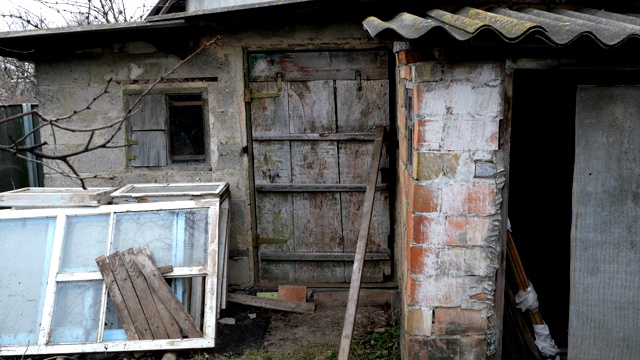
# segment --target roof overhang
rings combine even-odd
[[[551,47],[564,47],[582,38],[589,38],[605,49],[615,47],[630,39],[640,39],[640,14],[621,14],[588,8],[572,9],[557,8],[547,11],[529,7],[520,7],[514,10],[494,6],[484,9],[464,7],[455,12],[434,9],[427,11],[426,16],[418,16],[406,12],[400,13],[387,22],[372,16],[363,21],[364,28],[374,37],[389,36],[404,40],[414,40],[423,39],[436,32],[441,31],[460,41],[470,41],[483,34],[489,33],[508,43],[518,43],[533,38],[544,41]]]
[[[479,39],[494,38],[498,44],[512,43],[525,44],[532,38],[550,48],[563,47],[574,43],[585,44],[578,39],[589,39],[604,48],[616,47],[630,39],[640,39],[640,14],[626,14],[588,8],[560,7],[548,10],[527,6],[510,9],[503,7],[491,6],[479,8],[443,6],[437,9],[435,2],[427,4],[419,3],[422,7],[430,5],[424,12],[415,8],[417,2],[400,3],[383,0],[276,0],[245,5],[152,16],[141,22],[106,24],[0,33],[0,56],[29,60],[45,56],[64,56],[76,52],[111,46],[118,43],[144,41],[163,49],[178,51],[188,43],[187,38],[198,36],[200,27],[234,25],[240,30],[248,27],[275,26],[294,23],[306,24],[311,21],[318,26],[332,22],[345,20],[360,22],[372,37],[386,40],[417,41],[434,38],[443,34],[461,43],[472,43]],[[382,20],[387,14],[391,20]]]
[[[11,57],[21,59],[32,59],[42,56],[49,56],[83,50],[98,48],[121,42],[146,41],[153,43],[159,42],[168,37],[186,33],[187,25],[182,19],[160,22],[133,22],[91,25],[5,32],[0,32],[0,56]]]

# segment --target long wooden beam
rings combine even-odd
[[[351,280],[348,300],[345,314],[345,318],[339,351],[338,360],[348,360],[358,302],[362,274],[366,252],[367,241],[368,237],[375,195],[375,191],[381,155],[384,131],[384,127],[379,125],[377,128],[369,171],[361,222],[358,237]]]

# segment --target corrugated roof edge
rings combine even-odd
[[[427,12],[427,16],[422,17],[404,12],[398,14],[389,21],[383,21],[376,17],[368,17],[363,22],[364,27],[373,38],[384,32],[393,31],[405,39],[413,40],[424,36],[434,29],[442,29],[455,39],[468,41],[482,31],[492,31],[505,42],[517,42],[534,34],[553,46],[566,46],[581,37],[590,37],[603,48],[614,47],[631,38],[640,38],[639,14],[621,14],[586,8],[575,11],[559,8],[548,11],[524,7],[513,10],[497,7],[482,9],[466,7],[454,13],[434,9]]]

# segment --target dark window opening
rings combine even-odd
[[[167,95],[167,101],[169,120],[170,152],[172,161],[201,161],[205,160],[205,143],[203,107],[203,103],[201,94],[183,94],[179,95]]]
[[[405,123],[406,145],[406,151],[407,163],[406,165],[412,175],[413,174],[412,170],[413,158],[413,149],[414,127],[415,115],[413,109],[413,89],[407,87],[406,91],[405,112]]]

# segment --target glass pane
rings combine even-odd
[[[156,266],[172,265],[176,267],[191,266],[203,266],[207,265],[208,213],[208,208],[171,211],[164,211],[116,214],[116,220],[113,250],[123,251],[132,248],[148,245],[152,252],[156,261]]]
[[[114,305],[110,297],[107,297],[107,303],[105,317],[103,341],[118,341],[127,340],[126,334],[120,321],[116,310]]]
[[[60,272],[70,272],[99,271],[96,264],[95,259],[101,255],[105,255],[107,251],[109,223],[109,215],[96,215],[92,216],[79,216],[69,217],[67,221],[66,231],[61,263]]]
[[[22,345],[33,344],[37,342],[48,271],[55,225],[55,218],[41,218],[38,219],[0,220],[0,345]]]
[[[99,326],[102,285],[102,281],[89,281],[85,282],[61,283],[57,285],[56,297],[53,315],[50,342],[53,343],[70,343],[93,342],[97,341],[97,335]]]

